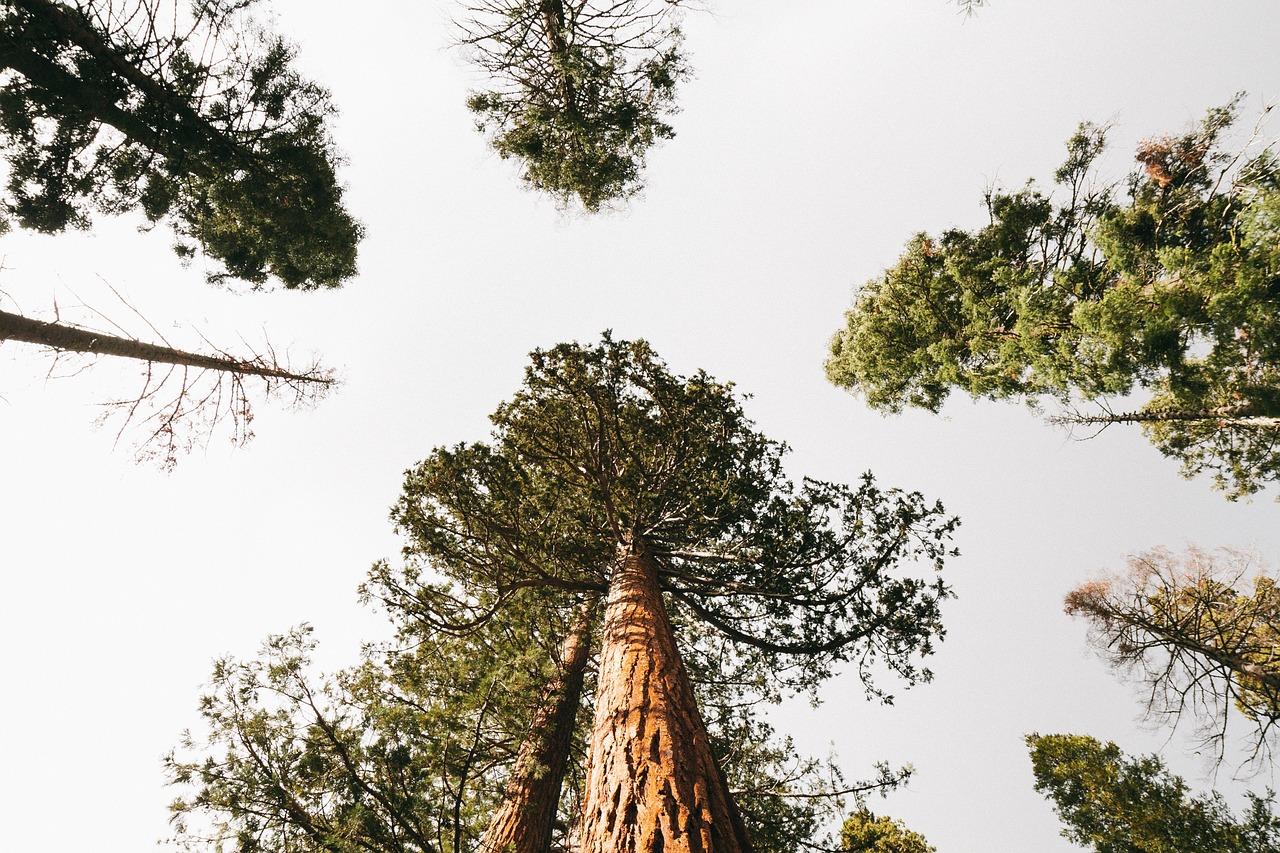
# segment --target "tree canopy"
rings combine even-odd
[[[977,231],[947,230],[938,238],[919,233],[896,264],[861,290],[831,346],[826,372],[834,383],[859,393],[875,408],[894,413],[909,405],[937,411],[953,388],[977,397],[1103,402],[1103,414],[1064,419],[1100,423],[1136,420],[1162,452],[1181,461],[1185,474],[1210,473],[1230,497],[1251,494],[1279,475],[1280,406],[1280,278],[1278,274],[1280,175],[1274,150],[1228,149],[1224,141],[1237,116],[1239,97],[1184,134],[1150,138],[1137,149],[1138,168],[1128,179],[1124,192],[1098,181],[1093,165],[1105,146],[1106,128],[1085,123],[1068,143],[1068,158],[1054,175],[1059,190],[1049,196],[1030,183],[1015,192],[989,191],[985,200],[991,222]],[[1152,396],[1138,413],[1114,415],[1106,400],[1143,389]]]
[[[168,4],[153,0],[80,0],[72,5],[49,0],[13,0],[0,15],[0,143],[9,168],[4,210],[16,225],[49,234],[89,226],[92,215],[138,211],[151,223],[165,223],[177,232],[177,253],[188,258],[201,251],[216,263],[211,280],[241,279],[260,286],[272,278],[291,288],[334,287],[354,275],[361,228],[345,209],[336,170],[339,160],[327,127],[335,110],[325,90],[293,69],[294,47],[245,17],[255,0],[213,0]]]
[[[395,607],[414,612],[439,631],[464,632],[483,624],[519,595],[609,595],[600,672],[609,672],[625,633],[622,612],[645,613],[655,637],[636,648],[637,667],[650,668],[646,655],[661,655],[679,672],[683,656],[692,672],[714,672],[738,697],[774,698],[781,689],[813,690],[838,662],[855,661],[871,694],[885,696],[869,677],[872,662],[881,662],[910,682],[930,676],[916,664],[941,633],[939,603],[950,594],[942,581],[900,574],[899,566],[916,560],[940,569],[956,522],[916,493],[881,490],[868,474],[858,489],[806,479],[798,488],[782,472],[783,447],[754,431],[731,388],[702,373],[686,378],[671,374],[645,343],[613,341],[607,334],[598,346],[563,345],[534,353],[521,390],[491,416],[495,427],[491,442],[440,448],[409,472],[394,518],[411,543],[409,552],[449,580],[425,585],[418,564],[374,579]],[[674,727],[698,741],[702,725],[692,695],[676,688],[669,698]],[[593,787],[588,783],[585,837],[592,837]],[[597,695],[625,700],[602,675]],[[597,725],[614,718],[597,707]],[[617,734],[604,742],[622,744],[629,735]],[[589,763],[614,759],[593,751]],[[732,806],[716,820],[735,821]]]
[[[674,112],[675,85],[687,74],[679,27],[678,0],[471,0],[460,23],[460,40],[471,60],[489,76],[490,88],[472,93],[467,103],[498,155],[520,161],[523,181],[566,205],[574,199],[591,213],[639,192],[646,153],[654,144],[675,134],[665,118]]]
[[[1270,752],[1274,726],[1280,719],[1280,594],[1274,577],[1249,553],[1225,549],[1210,552],[1190,545],[1181,553],[1159,548],[1129,558],[1129,573],[1088,582],[1067,595],[1066,612],[1085,618],[1090,623],[1092,644],[1113,664],[1135,677],[1143,687],[1151,715],[1175,720],[1188,715],[1206,737],[1224,749],[1229,709],[1238,709],[1255,728],[1254,757]]]
[[[420,563],[405,563],[408,585],[388,576],[381,581],[387,590],[417,588],[417,598],[402,600],[441,630],[459,630],[498,611],[509,598],[529,588],[571,594],[606,592],[613,553],[623,540],[643,539],[659,561],[662,588],[675,606],[675,618],[705,625],[688,643],[722,660],[751,655],[750,670],[776,676],[775,685],[807,690],[838,661],[857,660],[873,693],[869,665],[878,660],[911,682],[929,675],[916,664],[942,632],[939,605],[950,593],[942,579],[902,575],[899,568],[916,560],[940,570],[957,522],[919,494],[880,488],[869,474],[855,487],[807,479],[795,486],[782,470],[786,447],[755,432],[732,388],[700,372],[687,378],[672,374],[644,342],[613,341],[607,334],[598,346],[563,345],[534,353],[521,390],[494,412],[492,441],[439,449],[409,472],[393,517]],[[450,579],[443,585],[418,585],[425,564]]]
[[[877,816],[865,807],[847,817],[841,831],[841,849],[849,853],[936,853],[936,848],[928,844],[924,837],[908,828],[900,822],[884,816]]]
[[[1113,743],[1102,743],[1087,735],[1028,735],[1036,789],[1050,799],[1065,826],[1063,836],[1098,853],[1273,853],[1280,848],[1280,819],[1273,814],[1273,795],[1249,795],[1249,808],[1237,818],[1218,793],[1192,795],[1182,779],[1168,772],[1156,756],[1130,758]]]

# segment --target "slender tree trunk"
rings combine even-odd
[[[611,582],[604,623],[596,708],[585,799],[581,853],[749,853],[752,849],[746,830],[710,749],[708,737],[664,607],[654,559],[639,540],[619,553]]]
[[[75,352],[124,357],[152,363],[168,364],[230,373],[242,376],[255,376],[307,383],[332,384],[332,378],[319,372],[313,375],[292,373],[276,365],[258,359],[243,361],[227,355],[206,355],[99,333],[73,326],[36,320],[0,310],[0,341],[18,341],[47,347],[63,352]]]
[[[564,102],[564,108],[572,113],[576,112],[576,95],[573,81],[562,64],[567,54],[567,41],[564,34],[566,20],[563,0],[541,0],[539,8],[547,38],[553,66]]]
[[[501,804],[492,816],[480,843],[480,850],[486,853],[545,853],[549,850],[573,737],[591,645],[591,624],[599,598],[593,594],[583,604],[576,620],[563,644],[558,675],[542,692],[526,737],[520,748]]]

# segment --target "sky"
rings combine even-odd
[[[1280,6],[1269,0],[994,0],[968,20],[944,0],[719,0],[684,21],[693,77],[680,86],[676,136],[650,154],[644,194],[621,210],[585,218],[521,188],[515,165],[491,154],[464,106],[467,91],[483,82],[450,45],[452,2],[279,0],[273,25],[301,45],[300,67],[333,91],[350,207],[367,228],[358,278],[332,293],[233,292],[204,285],[200,260],[182,269],[162,232],[139,233],[136,220],[104,220],[87,234],[0,237],[0,289],[6,309],[103,325],[105,316],[143,336],[142,315],[175,343],[263,341],[339,368],[343,387],[305,412],[260,405],[251,444],[234,448],[218,437],[167,473],[132,463],[130,436],[92,426],[103,401],[136,388],[136,368],[49,359],[9,343],[0,357],[0,756],[0,817],[6,850],[119,852],[149,849],[169,834],[161,758],[198,719],[196,702],[216,656],[251,657],[266,636],[308,621],[320,642],[317,662],[329,671],[356,661],[360,644],[386,636],[385,620],[357,603],[355,590],[370,565],[400,548],[386,517],[404,470],[437,446],[485,438],[488,414],[518,387],[528,351],[566,341],[645,337],[677,373],[703,369],[752,396],[745,408],[765,435],[788,442],[792,474],[849,482],[871,469],[881,483],[922,491],[961,517],[945,641],[931,661],[934,683],[899,692],[892,707],[866,703],[852,674],[832,679],[816,709],[800,698],[775,710],[774,723],[812,753],[835,752],[853,777],[880,759],[917,768],[911,784],[871,808],[902,819],[945,853],[1068,853],[1049,804],[1033,791],[1025,733],[1089,733],[1134,753],[1155,751],[1196,786],[1216,784],[1234,800],[1276,781],[1213,770],[1190,736],[1143,724],[1138,694],[1086,648],[1084,627],[1061,613],[1066,591],[1157,544],[1250,547],[1280,565],[1275,493],[1231,504],[1203,480],[1187,481],[1134,430],[1116,428],[1078,442],[1018,404],[951,400],[940,414],[879,415],[823,379],[822,357],[857,287],[889,266],[914,233],[980,225],[983,189],[1048,179],[1080,120],[1112,123],[1105,174],[1123,176],[1139,139],[1182,128],[1242,90],[1245,125],[1280,96]]]

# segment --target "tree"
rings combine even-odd
[[[444,635],[402,610],[387,609],[397,630],[392,644],[366,647],[361,664],[327,678],[308,671],[313,641],[306,626],[269,639],[257,660],[220,659],[200,704],[205,732],[198,738],[189,734],[165,762],[170,781],[184,792],[172,805],[177,845],[200,851],[219,844],[238,853],[286,849],[304,851],[366,850],[387,853],[513,849],[566,850],[581,825],[583,731],[589,727],[590,705],[578,707],[563,779],[553,777],[565,727],[555,713],[568,708],[577,656],[587,644],[577,644],[583,611],[573,623],[556,626],[554,608],[511,605],[479,630]],[[749,813],[761,817],[762,850],[784,853],[815,833],[825,810],[813,805],[827,800],[789,746],[768,747],[769,729],[735,705],[731,725],[726,725],[723,705],[711,723],[712,742],[733,783],[749,778],[755,787],[740,793]],[[548,834],[534,838],[545,823],[545,797],[556,804]],[[799,807],[791,807],[781,795],[789,788],[803,791]],[[586,694],[593,692],[594,666],[584,667]],[[886,784],[885,777],[852,790],[873,790]],[[563,636],[559,653],[551,645]]]
[[[356,246],[363,231],[344,208],[335,170],[339,160],[326,126],[335,111],[325,91],[290,67],[296,49],[244,16],[256,0],[194,0],[188,5],[147,0],[15,0],[0,9],[0,144],[9,167],[3,213],[19,226],[48,234],[91,225],[93,214],[141,213],[150,224],[164,223],[176,230],[179,255],[188,259],[201,250],[217,263],[210,280],[242,279],[258,287],[274,277],[289,288],[335,287],[355,274]],[[235,442],[251,437],[247,378],[261,381],[268,397],[285,392],[296,402],[313,401],[334,384],[332,372],[316,366],[293,372],[269,350],[244,357],[223,350],[206,355],[6,313],[0,319],[0,340],[26,341],[55,350],[140,359],[147,367],[141,392],[105,405],[148,430],[138,454],[169,467],[218,423],[229,419]],[[0,231],[11,224],[0,216]]]
[[[89,226],[91,213],[141,212],[150,223],[165,222],[178,233],[178,254],[189,258],[199,249],[222,265],[211,280],[243,279],[259,286],[273,277],[291,288],[334,287],[355,274],[356,247],[362,230],[344,208],[335,170],[338,159],[326,127],[335,110],[326,91],[290,67],[296,49],[244,18],[242,11],[256,0],[198,0],[187,9],[155,0],[79,0],[73,6],[50,0],[12,0],[0,15],[0,139],[9,167],[6,213],[20,226],[49,234]]]
[[[675,135],[665,117],[674,111],[675,84],[687,73],[678,24],[679,0],[472,0],[460,25],[460,39],[472,61],[490,76],[492,88],[471,94],[467,104],[500,157],[520,160],[524,182],[565,205],[576,199],[589,213],[639,192],[646,153],[656,142]]]
[[[424,641],[417,622],[397,622],[397,638],[389,645],[368,646],[360,664],[326,679],[308,671],[313,642],[306,627],[269,639],[258,659],[241,662],[227,658],[216,662],[212,683],[200,702],[205,732],[199,739],[189,736],[165,761],[170,781],[185,793],[171,805],[178,843],[186,849],[228,848],[241,853],[281,850],[398,853],[452,853],[475,850],[504,794],[504,778],[528,756],[520,749],[531,706],[562,665],[550,643],[565,627],[553,630],[545,610],[539,613],[511,609],[479,630],[457,637],[438,635]]]
[[[1113,743],[1103,744],[1087,735],[1028,735],[1036,789],[1050,799],[1065,826],[1063,836],[1098,853],[1273,853],[1280,848],[1280,820],[1272,812],[1273,795],[1260,796],[1249,794],[1249,808],[1238,820],[1217,792],[1192,796],[1181,778],[1169,773],[1156,755],[1130,759]]]
[[[409,473],[394,517],[411,544],[447,581],[434,585],[388,577],[377,579],[403,609],[416,608],[425,622],[444,632],[480,627],[524,595],[606,596],[580,849],[750,850],[753,844],[714,755],[684,659],[699,660],[698,670],[727,672],[739,694],[773,695],[780,689],[814,690],[837,663],[856,661],[870,694],[889,698],[870,681],[870,666],[877,660],[912,683],[930,676],[915,664],[941,633],[939,604],[949,593],[942,581],[899,575],[899,564],[916,559],[940,570],[956,523],[916,493],[880,490],[868,474],[859,489],[807,480],[797,489],[781,472],[784,447],[754,432],[731,388],[701,373],[687,379],[672,375],[644,343],[615,342],[608,335],[596,348],[568,345],[534,353],[521,391],[495,412],[492,442],[438,449]]]
[[[173,468],[180,454],[191,449],[223,421],[230,421],[233,443],[244,443],[253,436],[249,383],[258,383],[265,398],[284,397],[296,406],[316,401],[337,383],[333,371],[315,364],[297,371],[282,363],[270,346],[260,353],[234,355],[228,352],[198,353],[100,332],[64,323],[43,321],[0,310],[0,341],[32,344],[60,354],[73,353],[131,359],[144,365],[142,388],[134,395],[107,403],[108,411],[122,414],[121,435],[130,425],[140,428],[144,435],[137,449],[137,459],[156,461],[163,469]]]
[[[1174,720],[1190,714],[1207,738],[1224,750],[1229,708],[1236,707],[1254,727],[1254,757],[1269,751],[1274,726],[1280,719],[1280,594],[1274,578],[1262,570],[1253,555],[1224,548],[1210,553],[1190,545],[1182,554],[1159,548],[1129,558],[1129,573],[1086,583],[1066,596],[1066,612],[1087,619],[1091,628],[1091,643],[1114,665],[1134,675],[1144,688],[1149,713]]]
[[[842,850],[848,853],[936,853],[936,848],[928,844],[924,837],[912,831],[899,822],[883,816],[878,817],[865,807],[847,817],[841,831]]]
[[[896,265],[861,290],[832,344],[826,372],[833,383],[862,394],[871,406],[894,413],[909,405],[937,411],[953,388],[977,397],[1098,401],[1145,388],[1153,397],[1136,415],[1064,417],[1068,422],[1139,422],[1162,451],[1183,461],[1185,474],[1211,471],[1231,498],[1256,492],[1280,473],[1272,449],[1279,434],[1272,419],[1280,415],[1280,293],[1275,272],[1280,256],[1280,175],[1274,150],[1225,152],[1222,140],[1237,116],[1238,97],[1182,136],[1149,138],[1137,150],[1140,168],[1130,176],[1123,201],[1114,186],[1098,185],[1092,167],[1105,145],[1105,128],[1084,124],[1068,144],[1068,159],[1054,175],[1063,197],[1057,201],[1030,184],[1015,192],[989,191],[985,199],[991,222],[977,231],[948,230],[939,239],[917,234]]]
[[[823,779],[752,712],[784,687],[812,690],[836,662],[855,659],[864,673],[877,657],[911,681],[929,678],[914,662],[940,634],[937,607],[948,592],[941,582],[906,576],[897,564],[914,556],[940,568],[955,521],[914,494],[879,491],[869,479],[857,490],[810,482],[795,490],[780,472],[782,448],[752,430],[730,388],[702,376],[673,377],[645,345],[606,340],[594,349],[568,345],[535,355],[523,390],[495,414],[494,442],[438,450],[409,472],[393,517],[407,540],[402,564],[376,563],[362,594],[385,608],[398,629],[392,647],[368,649],[365,665],[315,686],[305,675],[306,636],[271,643],[260,662],[221,662],[202,708],[210,731],[202,746],[192,738],[184,749],[208,755],[169,759],[172,780],[193,792],[174,804],[181,839],[235,841],[239,849],[386,850],[563,849],[601,844],[599,790],[616,781],[628,786],[638,828],[660,798],[688,823],[715,792],[709,832],[720,849],[792,850],[811,843],[825,812],[842,797],[894,785],[901,776],[882,766],[880,779],[847,785],[838,775]],[[606,744],[593,720],[612,719],[623,704],[619,744]],[[614,772],[624,751],[649,765],[641,780]],[[618,660],[633,662],[648,691],[627,692]],[[676,848],[689,837],[660,826],[654,837]],[[737,627],[724,633],[676,596]],[[674,552],[693,535],[710,551]],[[631,531],[630,545],[617,543],[615,529]]]

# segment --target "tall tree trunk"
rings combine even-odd
[[[638,539],[619,553],[611,581],[604,622],[593,736],[590,750],[581,853],[750,853],[752,848],[743,823],[714,758],[661,595],[655,560]]]
[[[599,598],[594,594],[583,603],[576,620],[564,641],[557,675],[541,694],[526,737],[520,747],[502,803],[492,816],[480,843],[480,850],[486,853],[547,853],[550,847],[563,782],[573,738],[574,726],[580,704],[585,672],[591,649],[591,626]]]
[[[333,380],[327,373],[295,374],[262,359],[240,360],[228,355],[206,355],[99,333],[73,326],[36,320],[0,310],[0,342],[12,340],[43,346],[63,352],[77,352],[124,357],[151,363],[168,364],[224,372],[242,376],[254,376],[306,383],[332,384]]]

